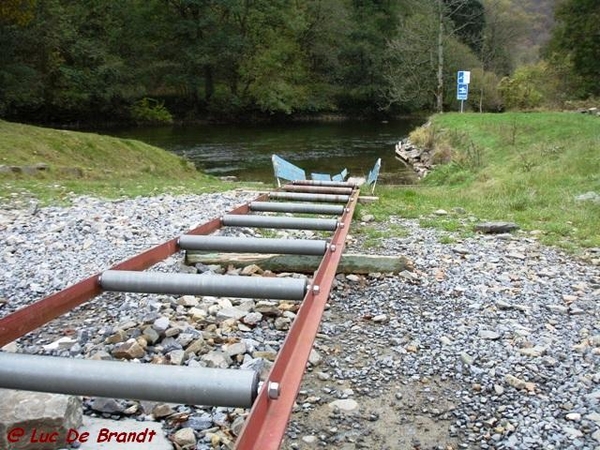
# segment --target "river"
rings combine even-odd
[[[394,157],[394,145],[424,121],[416,118],[381,122],[348,121],[272,124],[232,125],[216,125],[212,124],[160,127],[140,127],[109,131],[103,130],[104,134],[139,140],[165,149],[192,160],[200,170],[215,176],[234,176],[243,181],[274,182],[270,156],[275,153],[309,172],[319,172],[338,173],[346,167],[352,176],[365,176],[378,158],[382,158],[381,180],[386,183],[400,184],[414,181],[412,172]]]

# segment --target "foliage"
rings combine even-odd
[[[600,3],[596,0],[565,0],[558,3],[555,13],[557,24],[554,30],[548,53],[557,53],[572,62],[572,74],[580,78],[580,86],[579,96],[583,98],[600,95],[600,35],[598,31],[598,24],[600,20]]]
[[[310,0],[294,2],[283,0],[81,0],[3,0],[0,5],[0,117],[42,123],[68,123],[131,120],[131,107],[144,98],[156,98],[177,119],[212,118],[222,120],[334,112],[359,115],[394,114],[432,108],[439,98],[449,107],[455,105],[455,70],[482,68],[483,100],[475,102],[484,109],[497,107],[492,88],[493,74],[506,76],[514,64],[511,48],[530,16],[509,14],[516,0]]]
[[[556,58],[553,65],[544,60],[532,65],[523,66],[516,70],[513,76],[503,78],[499,84],[498,89],[505,107],[509,109],[531,110],[537,108],[544,108],[551,109],[562,108],[574,89],[575,80],[569,78],[568,74],[569,70],[568,66],[561,65]]]
[[[143,98],[135,103],[131,108],[130,111],[132,119],[138,124],[173,124],[173,118],[169,111],[165,108],[164,103],[156,101],[155,99]]]

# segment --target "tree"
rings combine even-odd
[[[402,34],[399,38],[388,41],[388,63],[386,67],[386,74],[388,85],[387,96],[389,103],[405,102],[412,107],[432,107],[439,112],[443,111],[445,102],[448,97],[444,88],[448,80],[455,80],[456,69],[468,67],[477,60],[468,44],[477,47],[477,39],[468,29],[481,29],[482,17],[480,7],[474,7],[472,0],[431,0],[413,3],[410,13],[400,18]],[[461,47],[460,34],[470,37]],[[452,47],[451,58],[447,55]]]
[[[566,0],[558,4],[555,13],[557,23],[553,33],[547,54],[550,55],[555,52],[564,59],[572,62],[574,74],[582,79],[579,91],[579,96],[584,97],[595,95],[600,95],[600,34],[598,26],[600,22],[600,3],[596,0]]]

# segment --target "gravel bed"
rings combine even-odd
[[[600,447],[600,272],[596,252],[588,263],[539,244],[534,234],[480,235],[465,238],[442,231],[420,228],[417,221],[392,217],[389,224],[366,224],[383,230],[390,225],[405,230],[404,237],[380,239],[380,247],[365,249],[361,238],[350,241],[350,250],[409,257],[415,268],[396,275],[338,276],[283,444],[284,449],[337,448],[348,450],[364,448],[397,449],[594,449]],[[4,351],[209,367],[236,367],[260,371],[264,379],[298,308],[291,302],[283,302],[184,296],[106,293],[6,347]],[[0,312],[1,316],[209,220],[252,198],[244,193],[164,196],[112,201],[77,196],[70,207],[37,208],[31,205],[4,207],[0,213]],[[118,419],[159,420],[177,448],[230,448],[248,411],[240,408],[211,408],[109,399],[85,399],[86,414]],[[178,253],[152,270],[222,273],[229,269],[215,266],[185,267]],[[261,274],[260,267],[248,267],[243,270],[228,270],[239,275]],[[247,235],[251,230],[239,230],[232,233]]]
[[[600,449],[600,272],[598,268],[598,249],[591,251],[593,262],[583,262],[536,242],[535,234],[477,235],[463,239],[451,233],[419,227],[418,221],[393,218],[390,223],[405,231],[405,237],[381,239],[377,254],[404,255],[413,261],[414,269],[389,278],[376,274],[366,278],[347,275],[333,295],[315,345],[320,361],[306,373],[283,449],[325,448],[354,449]],[[368,224],[385,230],[382,224]],[[349,247],[361,248],[361,241]]]

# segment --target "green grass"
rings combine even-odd
[[[435,115],[432,120],[436,142],[452,152],[452,163],[438,167],[419,185],[414,187],[378,186],[379,202],[360,206],[359,214],[373,214],[378,222],[386,222],[390,215],[419,219],[422,226],[432,226],[460,236],[472,234],[473,220],[506,220],[516,222],[525,231],[540,230],[539,237],[543,242],[573,251],[587,247],[600,247],[600,205],[575,201],[574,197],[590,190],[600,194],[600,118],[570,113],[451,114]],[[166,151],[132,140],[118,139],[89,133],[55,130],[0,121],[0,166],[46,164],[50,169],[36,176],[0,174],[0,203],[22,197],[34,197],[43,204],[68,201],[72,194],[86,194],[111,198],[164,193],[194,193],[223,191],[240,185],[220,181],[197,171],[186,161]],[[401,227],[392,227],[384,233],[366,226],[354,231],[366,235],[367,244],[376,248],[384,237],[406,235]],[[450,213],[444,216],[433,215],[437,209],[444,209]],[[76,176],[64,169],[77,168],[82,176]],[[442,237],[443,242],[451,242],[453,237]]]
[[[29,166],[40,163],[48,165],[49,169],[36,175],[0,174],[0,200],[7,200],[22,196],[34,197],[44,204],[65,201],[72,194],[87,194],[113,198],[123,196],[149,195],[167,192],[177,193],[208,192],[225,190],[233,187],[233,183],[224,183],[215,178],[200,173],[187,161],[167,151],[133,140],[113,138],[96,134],[50,129],[0,121],[0,166]],[[79,174],[72,173],[75,168]]]
[[[462,114],[435,115],[432,119],[436,141],[450,143],[453,151],[453,163],[437,167],[418,187],[382,187],[378,189],[379,203],[366,206],[365,210],[383,222],[391,214],[412,218],[420,218],[423,226],[433,226],[449,231],[471,230],[472,224],[452,215],[436,217],[430,215],[437,209],[451,210],[459,206],[480,220],[502,220],[515,221],[524,230],[541,230],[540,239],[545,243],[571,250],[600,246],[600,205],[589,202],[576,202],[575,197],[591,190],[600,194],[600,118],[572,113],[538,113]]]

